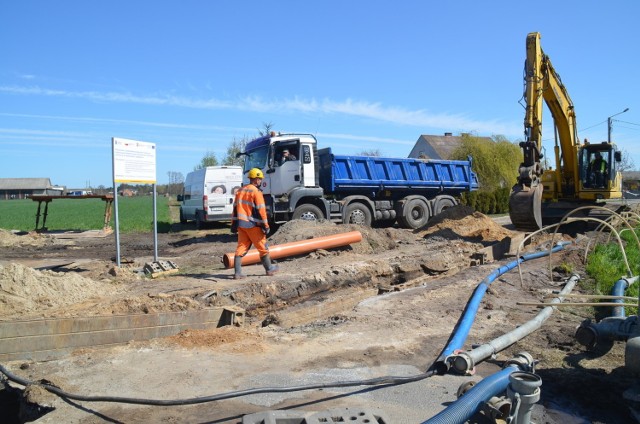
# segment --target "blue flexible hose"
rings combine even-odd
[[[611,293],[611,295],[618,296],[624,296],[625,293],[629,285],[628,281],[624,279],[620,279],[614,283]],[[626,315],[624,306],[621,305],[625,303],[623,299],[614,299],[612,303],[618,303],[622,306],[612,308],[612,312],[611,317],[625,317]]]
[[[467,305],[463,314],[454,331],[454,334],[440,356],[436,363],[440,363],[446,360],[446,358],[457,350],[463,347],[471,328],[480,305],[480,303],[490,284],[503,274],[513,269],[520,263],[529,260],[535,259],[549,255],[550,251],[539,251],[541,252],[530,253],[495,270],[481,281],[474,291],[473,295]],[[550,252],[554,253],[564,248],[567,243],[560,243],[553,248]]]
[[[460,424],[464,423],[468,420],[478,411],[481,406],[495,396],[505,391],[509,383],[509,375],[519,368],[515,365],[510,365],[502,370],[482,380],[462,396],[442,411],[422,424]]]

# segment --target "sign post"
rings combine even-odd
[[[119,225],[118,202],[118,195],[116,183],[140,183],[153,185],[153,223],[154,245],[154,261],[158,261],[157,224],[157,209],[156,202],[157,198],[156,187],[156,145],[153,143],[131,140],[120,138],[112,138],[112,151],[113,179],[115,210],[114,218],[115,222],[116,252],[116,262],[118,267],[120,267],[120,248]]]

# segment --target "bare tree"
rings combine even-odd
[[[382,155],[381,151],[378,149],[367,149],[369,150],[364,150],[358,153],[358,155],[363,156],[377,157],[381,157]]]
[[[265,136],[270,134],[274,127],[274,124],[271,122],[263,122],[263,127],[262,129],[258,129],[258,132],[260,136]]]
[[[623,148],[621,151],[622,156],[622,160],[618,163],[617,167],[620,173],[621,172],[630,171],[635,169],[635,165],[633,160],[629,153],[625,150]]]
[[[184,178],[182,173],[174,171],[168,171],[167,173],[169,180],[169,184],[167,188],[167,193],[170,195],[175,195],[179,194],[182,190],[182,186],[184,182]]]

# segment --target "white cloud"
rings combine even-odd
[[[451,131],[514,135],[521,132],[520,124],[502,123],[497,120],[484,121],[474,120],[460,114],[431,113],[425,109],[413,110],[395,106],[385,106],[378,102],[357,101],[349,98],[343,101],[307,99],[296,97],[284,100],[266,101],[258,97],[248,96],[237,101],[221,100],[213,98],[205,99],[197,99],[173,95],[140,96],[129,93],[85,91],[78,92],[48,89],[35,86],[0,86],[0,91],[9,94],[49,96],[84,99],[97,102],[106,102],[129,103],[164,106],[172,106],[201,109],[214,109],[238,110],[263,113],[305,113],[340,114],[402,125],[435,128]]]
[[[87,122],[126,124],[144,126],[168,128],[203,130],[212,131],[210,130],[221,131],[254,131],[254,128],[230,127],[207,125],[181,124],[161,122],[130,120],[118,119],[98,118],[84,117],[66,116],[46,115],[26,114],[4,113],[0,112],[0,116],[55,120],[64,121]]]
[[[416,143],[413,141],[409,142],[403,139],[397,139],[377,137],[359,136],[349,134],[333,133],[319,133],[315,135],[324,139],[339,139],[360,141],[364,141],[378,143],[383,143],[400,144],[413,146]],[[361,147],[360,145],[355,147]]]

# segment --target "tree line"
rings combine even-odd
[[[466,160],[470,156],[472,160],[472,168],[478,178],[480,185],[480,190],[463,194],[461,202],[468,205],[481,212],[489,214],[508,213],[509,194],[512,186],[516,183],[519,167],[522,160],[522,152],[517,142],[511,142],[503,135],[494,135],[489,139],[485,137],[478,137],[468,133],[463,133],[460,137],[460,144],[454,150],[448,159],[455,160]],[[224,157],[220,160],[213,151],[208,151],[204,154],[199,163],[194,166],[194,171],[210,166],[243,166],[243,158],[235,157],[239,153],[244,151],[246,144],[254,138],[246,135],[240,138],[233,138],[227,147]],[[184,176],[181,172],[171,171],[167,173],[169,180],[168,184],[156,186],[158,195],[167,195],[174,196],[182,192]],[[137,191],[137,195],[147,195],[152,193],[153,186],[149,184],[145,185],[135,185],[121,184],[119,190],[133,189]],[[621,172],[633,169],[635,165],[627,151],[622,151],[622,162],[618,165]],[[382,157],[382,152],[378,149],[364,149],[357,155]],[[273,123],[263,123],[263,127],[258,130],[258,136],[268,135],[273,129]]]

